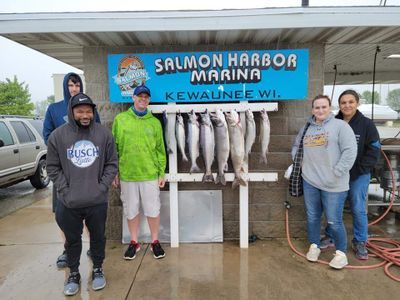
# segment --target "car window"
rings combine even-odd
[[[41,120],[28,120],[28,121],[36,130],[42,137],[43,139],[43,121]]]
[[[18,139],[21,144],[26,143],[32,142],[36,140],[34,135],[32,132],[23,122],[19,121],[12,121],[10,122],[13,128],[17,135]]]
[[[13,145],[14,143],[12,136],[9,130],[4,122],[0,122],[0,139],[3,140],[5,146]]]

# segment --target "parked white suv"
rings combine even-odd
[[[40,189],[46,187],[49,183],[49,178],[46,171],[46,159],[47,149],[42,136],[43,120],[37,118],[16,116],[0,115],[0,187],[6,187],[21,181],[29,179],[31,183],[35,188]]]

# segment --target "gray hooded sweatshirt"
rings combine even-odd
[[[118,159],[113,137],[110,131],[98,123],[92,121],[89,128],[85,128],[79,127],[73,117],[70,100],[68,107],[68,123],[59,127],[51,133],[48,141],[47,164],[47,171],[57,190],[61,202],[68,208],[78,208],[94,206],[107,202],[108,190],[118,171]]]
[[[349,171],[353,165],[357,155],[357,142],[353,131],[349,125],[344,121],[335,118],[331,113],[329,117],[320,124],[316,124],[314,116],[309,119],[310,125],[304,138],[304,154],[302,166],[302,175],[303,179],[313,186],[324,191],[331,192],[341,192],[349,190]],[[304,128],[303,126],[298,135],[292,150],[292,155],[293,159],[297,150]]]

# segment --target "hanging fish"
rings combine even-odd
[[[167,150],[167,153],[172,154],[173,152],[171,148],[169,136],[169,131],[168,126],[169,128],[168,121],[167,113],[165,110],[163,113],[164,132],[164,138]]]
[[[246,119],[246,125],[245,144],[245,158],[248,156],[251,151],[253,145],[255,141],[256,135],[256,126],[255,124],[253,112],[249,109],[245,111]]]
[[[216,147],[216,153],[218,164],[218,174],[215,180],[216,184],[220,183],[226,185],[225,175],[224,174],[228,169],[228,161],[230,149],[229,139],[228,126],[223,113],[222,110],[219,109],[214,113],[209,114],[214,125],[214,131]]]
[[[243,163],[245,151],[244,144],[244,138],[242,126],[241,127],[239,116],[236,111],[232,110],[230,113],[226,113],[226,118],[228,126],[229,135],[230,143],[230,153],[235,175],[235,178],[232,184],[232,189],[240,185],[245,186],[247,185],[245,181],[242,176],[243,170]]]
[[[261,151],[260,162],[262,162],[267,165],[267,159],[268,149],[270,141],[270,123],[268,115],[265,109],[263,109],[262,111],[261,109],[260,128],[260,133]]]
[[[187,115],[189,116],[188,125],[188,134],[187,139],[189,150],[189,155],[191,162],[190,174],[191,173],[198,172],[202,172],[198,166],[196,161],[199,155],[199,139],[200,129],[196,114],[192,111]]]
[[[214,178],[211,169],[212,164],[214,160],[215,141],[214,138],[214,129],[211,122],[210,115],[206,109],[206,113],[200,115],[201,119],[200,132],[200,144],[202,152],[203,159],[205,164],[205,173],[203,177],[202,182],[214,182]]]
[[[182,157],[183,161],[187,162],[189,160],[188,159],[185,152],[185,139],[186,139],[185,135],[185,131],[183,118],[181,114],[178,114],[175,126],[175,134],[178,148],[182,155]]]

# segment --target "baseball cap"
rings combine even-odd
[[[93,108],[96,107],[96,106],[90,98],[90,97],[85,94],[81,93],[78,93],[78,94],[72,97],[70,101],[71,101],[71,107],[73,108],[79,105],[89,105],[93,107]]]
[[[136,87],[134,91],[134,95],[136,96],[142,93],[144,93],[150,96],[151,96],[150,89],[144,85],[139,85],[141,86]]]

